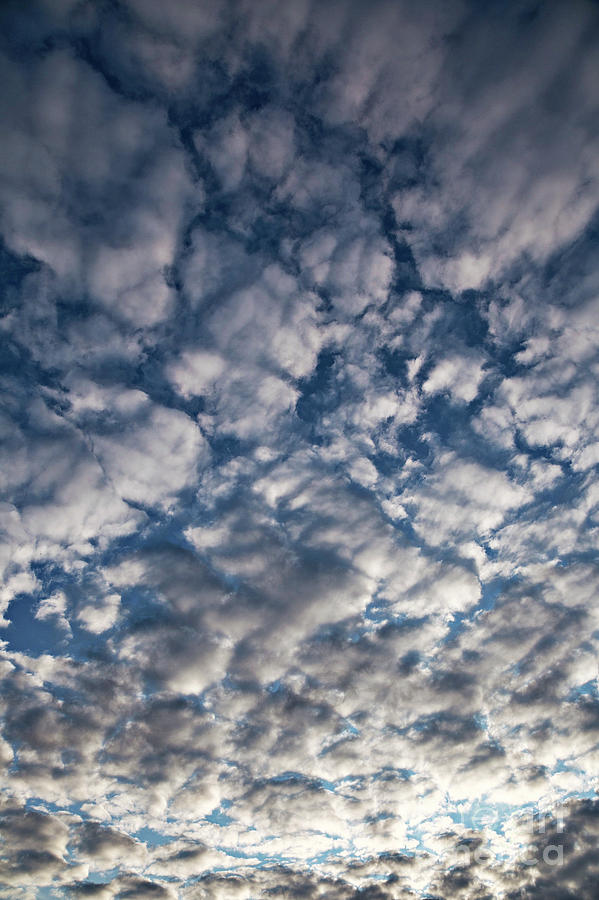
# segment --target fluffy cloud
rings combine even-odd
[[[26,10],[4,4],[0,53],[6,138],[0,182],[1,476],[0,897],[203,898],[313,897],[576,898],[595,896],[599,741],[597,635],[598,451],[596,45],[597,11],[590,2],[503,5],[501,11],[472,3],[304,2],[164,3],[134,0],[115,6],[39,0]]]

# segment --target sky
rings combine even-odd
[[[4,1],[0,10],[0,485],[0,899],[53,900],[313,900],[594,900],[599,878],[599,696],[598,692],[599,588],[599,4],[590,0],[52,0]]]

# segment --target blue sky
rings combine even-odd
[[[0,898],[138,898],[248,900],[271,897],[593,900],[597,878],[599,725],[598,662],[599,276],[596,263],[599,220],[599,16],[596,2],[395,2],[35,0],[1,5],[0,333],[1,449],[0,548]]]

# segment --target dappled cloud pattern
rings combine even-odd
[[[599,395],[599,6],[590,0],[478,3],[473,0],[330,0],[175,0],[6,0],[0,11],[1,452],[0,544],[0,897],[189,900],[460,898],[464,900],[594,900],[598,883]]]

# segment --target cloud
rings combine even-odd
[[[12,179],[4,182],[4,228],[17,252],[31,254],[51,267],[59,280],[61,289],[70,295],[88,292],[99,305],[139,324],[151,324],[163,317],[173,300],[162,270],[173,262],[180,211],[191,191],[180,155],[175,151],[163,112],[140,108],[111,92],[101,77],[71,54],[64,52],[53,54],[24,74],[8,68],[11,90],[4,95],[8,107],[5,112],[12,125],[6,160]],[[144,132],[159,138],[151,158],[145,156],[140,138]],[[128,195],[127,213],[118,204]],[[31,116],[23,115],[24,104],[30,104]],[[29,165],[20,169],[18,160],[29,159]],[[101,131],[102,141],[95,140]]]
[[[599,729],[596,608],[598,515],[597,315],[596,8],[589,2],[502,5],[375,3],[180,3],[128,0],[118,6],[35,0],[26,14],[15,4],[3,5],[0,54],[6,138],[0,186],[1,593],[0,692],[0,897],[235,898],[564,897],[594,897]]]
[[[199,429],[191,420],[179,411],[162,407],[156,407],[147,411],[139,423],[129,427],[125,432],[104,433],[93,437],[93,449],[109,479],[123,499],[141,504],[158,505],[166,509],[174,502],[177,494],[194,478],[197,467],[207,459],[207,449]]]
[[[171,379],[179,392],[185,397],[200,396],[213,385],[225,368],[225,361],[217,354],[206,351],[187,351],[183,354],[181,359],[170,366],[169,373]]]
[[[119,617],[120,598],[118,594],[109,594],[103,598],[100,603],[86,605],[81,607],[77,615],[77,619],[87,631],[96,634],[102,633],[112,627]]]
[[[63,592],[57,592],[49,597],[43,599],[39,602],[36,614],[36,619],[50,619],[55,620],[58,627],[66,631],[70,631],[70,627],[65,615],[67,604],[67,598]]]
[[[476,396],[483,377],[482,362],[475,360],[470,361],[464,357],[460,356],[440,361],[432,370],[423,384],[423,389],[426,393],[433,394],[447,390],[453,399],[465,402],[471,402]]]
[[[427,280],[455,291],[480,288],[489,280],[499,278],[525,255],[540,263],[578,236],[592,218],[597,204],[596,175],[587,128],[596,98],[584,88],[593,64],[585,51],[585,30],[594,13],[589,3],[576,4],[576,14],[566,18],[557,4],[548,4],[522,27],[516,27],[516,6],[501,21],[494,15],[472,18],[461,33],[462,46],[476,47],[464,67],[458,68],[459,53],[445,57],[444,84],[452,87],[439,89],[440,110],[433,127],[439,127],[446,140],[437,144],[434,166],[441,179],[441,190],[431,191],[427,185],[415,185],[397,193],[393,203],[398,218],[417,231],[411,243]],[[437,239],[446,252],[439,256],[432,250]],[[550,94],[548,86],[560,81],[561,89]],[[541,155],[538,151],[543,145],[550,149]]]

